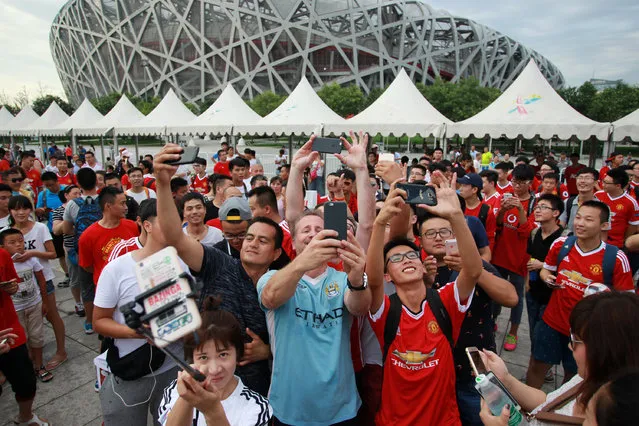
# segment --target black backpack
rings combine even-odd
[[[390,305],[384,328],[384,339],[383,358],[384,364],[390,348],[390,347],[396,336],[400,321],[402,310],[402,302],[396,293],[389,297],[390,301]],[[426,294],[427,303],[433,313],[438,324],[450,345],[451,349],[455,346],[452,336],[452,323],[447,311],[442,302],[437,290],[429,287]]]
[[[482,204],[480,208],[480,210],[478,214],[478,218],[482,223],[484,227],[485,230],[486,228],[486,223],[488,214],[490,210],[490,206],[487,204]]]

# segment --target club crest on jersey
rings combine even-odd
[[[329,299],[331,299],[339,295],[340,290],[339,286],[336,282],[332,282],[326,287],[325,288],[325,293]]]
[[[603,273],[602,265],[598,264],[592,264],[589,269],[590,271],[593,275],[598,275]]]
[[[437,322],[433,320],[432,320],[428,323],[427,327],[429,332],[433,334],[437,334],[439,331],[439,326]]]
[[[412,351],[400,352],[397,350],[395,350],[391,353],[408,365],[419,365],[423,364],[428,359],[434,357],[436,352],[436,347],[430,352],[426,354],[419,351]]]
[[[618,211],[622,211],[624,208],[623,204],[616,204],[616,208]]]

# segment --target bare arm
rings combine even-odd
[[[348,275],[348,280],[353,288],[360,288],[363,284],[363,278],[366,262],[366,256],[364,251],[357,241],[354,235],[348,230],[348,240],[341,242],[341,247],[338,251],[338,255],[343,260],[344,270]],[[363,316],[369,311],[371,304],[371,291],[369,287],[363,290],[352,290],[347,287],[344,297],[344,303],[348,311],[355,316]]]
[[[504,379],[504,384],[509,391],[520,405],[524,411],[530,412],[540,405],[545,402],[547,397],[545,393],[541,390],[534,388],[523,383],[510,374]]]
[[[53,221],[53,234],[56,235],[60,235],[64,233],[63,231],[64,227],[64,221],[62,220],[57,220]]]
[[[68,221],[64,220],[62,222],[62,233],[68,235],[73,235],[75,234],[74,229],[74,224]]]
[[[490,262],[492,257],[492,252],[491,254],[490,246],[486,246],[478,249],[481,257],[482,257],[482,259],[488,262]]]
[[[625,242],[625,246],[627,247],[629,251],[639,251],[639,235],[635,234],[627,238]]]
[[[454,214],[449,220],[458,244],[459,253],[462,259],[462,267],[459,275],[457,279],[457,286],[461,300],[467,299],[471,294],[483,270],[483,264],[473,238],[462,211],[459,208],[459,212]]]
[[[172,196],[170,185],[171,178],[178,168],[164,163],[167,161],[178,159],[183,149],[176,144],[167,144],[154,159],[154,167],[156,179],[156,184],[157,208],[158,212],[157,219],[162,230],[167,245],[175,247],[180,258],[184,260],[191,270],[198,273],[202,267],[204,252],[202,245],[197,241],[189,237],[182,231],[181,222],[178,211]]]
[[[104,336],[121,339],[138,339],[143,338],[134,330],[125,325],[120,324],[113,320],[113,315],[115,311],[115,308],[102,308],[94,305],[93,318],[93,326],[97,333]]]
[[[514,286],[502,278],[498,277],[484,269],[481,274],[477,283],[486,293],[492,300],[500,305],[511,308],[517,305],[518,301],[518,297]]]
[[[624,238],[627,239],[636,234],[639,228],[639,226],[637,225],[628,225],[627,229],[626,230]]]
[[[285,192],[286,209],[285,211],[287,223],[294,223],[304,210],[304,200],[302,188],[302,183],[304,175],[304,170],[312,164],[314,160],[319,159],[319,153],[312,150],[312,145],[316,135],[313,135],[296,153],[293,157],[290,170],[289,177]]]

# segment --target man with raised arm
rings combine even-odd
[[[276,425],[323,425],[353,422],[361,403],[357,391],[349,343],[352,317],[364,315],[370,307],[370,293],[364,272],[365,258],[364,250],[350,230],[346,242],[335,239],[336,231],[324,229],[323,216],[318,212],[308,212],[294,217],[290,224],[297,257],[286,267],[279,271],[270,271],[261,278],[258,287],[261,305],[267,313],[273,352],[273,373],[269,399],[274,411]],[[296,154],[293,160],[287,193],[287,207],[296,202],[297,212],[301,211],[301,172],[318,157],[319,153],[312,151],[313,136]],[[358,174],[361,159],[365,173],[367,137],[361,135],[357,139],[352,133],[353,145],[343,140],[349,156],[337,156],[346,166],[355,166]],[[329,267],[327,263],[342,260],[344,273]],[[371,188],[365,175],[365,182]]]
[[[455,371],[452,346],[457,339],[467,310],[472,302],[475,285],[482,273],[482,261],[463,213],[456,193],[448,181],[441,177],[437,193],[437,205],[433,207],[423,206],[429,213],[447,220],[456,236],[462,267],[456,280],[435,291],[426,287],[424,283],[425,268],[421,261],[417,246],[405,238],[394,238],[384,246],[385,231],[392,218],[401,213],[405,192],[393,188],[375,221],[366,262],[366,269],[372,293],[370,320],[385,357],[381,407],[376,418],[376,425],[461,425],[455,394]],[[395,284],[397,297],[394,301],[384,294],[384,275]],[[385,341],[385,328],[389,320],[395,321],[388,329],[397,330],[392,341]],[[439,304],[443,309],[432,308]]]

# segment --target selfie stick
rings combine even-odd
[[[145,313],[143,302],[145,299],[175,284],[181,278],[187,279],[193,290],[195,283],[192,277],[186,273],[182,273],[176,278],[165,281],[142,293],[135,297],[134,301],[121,306],[120,310],[125,318],[126,325],[147,338],[151,344],[155,346],[172,359],[184,370],[199,382],[203,382],[206,378],[202,373],[192,367],[184,360],[165,348],[157,346],[154,341],[154,337],[148,328],[144,327],[150,320],[160,316],[185,302],[184,298],[173,301],[158,309],[148,314]],[[187,298],[194,297],[195,293],[191,292],[185,296]]]

